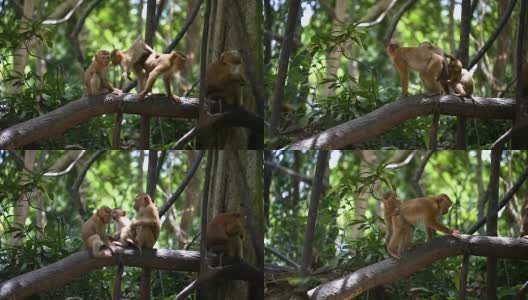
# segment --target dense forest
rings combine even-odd
[[[203,298],[259,299],[262,292],[262,242],[263,222],[261,188],[262,161],[257,152],[232,151],[218,152],[192,151],[87,151],[83,150],[39,151],[28,150],[24,152],[0,151],[0,233],[0,299],[187,299],[197,292]],[[159,236],[153,249],[130,247],[115,247],[112,256],[90,258],[99,251],[85,251],[85,224],[99,214],[99,209],[105,207],[121,209],[134,223],[140,218],[135,197],[146,191],[159,211],[160,221]],[[224,257],[219,266],[218,257],[210,253],[206,256],[204,225],[222,212],[236,212],[244,237],[239,243],[238,257]],[[114,218],[105,228],[109,235],[114,233],[117,222]],[[220,229],[214,227],[207,227],[210,236]]]
[[[498,153],[487,151],[379,151],[366,150],[362,151],[273,151],[266,154],[264,180],[264,198],[267,227],[265,237],[265,286],[269,299],[304,299],[307,293],[312,299],[349,299],[356,296],[360,299],[526,299],[528,259],[528,153],[509,151]],[[458,230],[459,234],[448,234],[425,243],[426,227],[418,224],[413,228],[415,246],[395,260],[385,249],[387,231],[385,193],[393,190],[402,202],[396,217],[409,213],[403,206],[419,197],[434,197],[445,194],[453,204],[439,221],[450,229]]]
[[[106,299],[119,300],[180,299],[249,300],[334,299],[528,299],[528,134],[528,0],[0,0],[0,299]]]

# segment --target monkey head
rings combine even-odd
[[[110,54],[108,51],[104,50],[100,50],[96,53],[95,58],[95,60],[101,65],[105,66],[109,66],[110,62]]]
[[[171,55],[171,64],[173,64],[177,70],[179,70],[183,69],[184,66],[187,61],[187,57],[184,53],[180,52],[173,52]]]
[[[389,43],[386,47],[386,51],[391,55],[393,55],[395,50],[399,48],[400,47],[398,43],[394,42]]]
[[[445,194],[442,194],[437,197],[437,203],[443,215],[447,214],[452,204],[452,202],[450,198]]]
[[[113,65],[117,65],[120,64],[123,58],[123,56],[122,51],[121,51],[117,49],[113,49],[111,53],[110,54],[110,59]]]
[[[102,223],[107,224],[109,224],[111,220],[112,211],[113,210],[106,206],[103,206],[98,209],[96,214],[102,221]]]
[[[241,239],[242,237],[243,239],[243,231],[242,222],[241,224],[242,217],[241,213],[237,212],[232,212],[234,213],[229,213],[229,214],[231,218],[231,222],[228,223],[226,227],[226,234],[231,237],[239,235]]]
[[[119,219],[119,218],[127,216],[126,215],[126,211],[125,211],[121,209],[115,208],[117,209],[113,209],[111,214],[113,219],[117,222]]]
[[[456,60],[452,60],[448,65],[448,72],[449,76],[451,79],[458,78],[460,75],[462,71],[463,66],[461,61],[457,59]]]
[[[394,200],[397,196],[396,192],[392,191],[388,191],[390,192],[385,192],[383,195],[383,199],[386,200]]]
[[[227,50],[221,53],[219,61],[220,60],[222,63],[227,64],[236,65],[240,65],[242,62],[240,51],[236,50]]]
[[[137,211],[143,207],[145,207],[153,203],[151,197],[146,193],[140,193],[136,196],[135,200],[134,209]]]

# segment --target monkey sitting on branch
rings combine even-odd
[[[110,223],[112,210],[108,207],[104,206],[98,209],[96,213],[83,223],[82,228],[82,236],[84,247],[85,249],[89,250],[91,255],[96,258],[107,257],[111,257],[113,252],[112,248],[110,246],[108,238],[106,232],[106,225]],[[103,249],[108,247],[111,253],[109,254]]]
[[[222,52],[218,60],[210,64],[206,70],[205,81],[206,97],[219,103],[220,110],[218,111],[223,112],[222,108],[224,103],[229,105],[240,106],[241,102],[241,87],[245,81],[242,71],[242,61],[240,52],[237,50],[227,50]]]
[[[110,55],[111,60],[113,65],[120,65],[121,73],[119,87],[121,90],[127,77],[131,81],[130,72],[133,72],[138,80],[138,91],[142,91],[144,87],[144,80],[139,80],[140,78],[144,78],[147,76],[145,71],[142,66],[150,54],[154,53],[154,50],[144,42],[140,35],[138,36],[131,47],[127,51],[122,51],[114,48]]]
[[[445,74],[445,54],[440,49],[433,46],[429,43],[424,43],[418,47],[401,47],[396,43],[391,43],[386,46],[386,50],[390,58],[400,75],[402,93],[403,97],[408,95],[408,83],[409,69],[419,72],[421,80],[424,84],[426,90],[425,95],[430,96],[440,94],[443,89],[446,94],[448,90],[445,82],[439,81]]]
[[[109,81],[108,77],[109,73],[110,57],[110,53],[105,50],[99,50],[94,57],[94,60],[84,73],[84,82],[86,95],[90,96],[99,95],[111,92],[118,95],[121,91],[113,87]]]
[[[401,254],[412,247],[412,239],[415,225],[419,223],[423,223],[426,230],[426,240],[430,241],[433,234],[433,230],[437,230],[447,234],[457,236],[461,233],[455,229],[450,229],[438,221],[441,216],[447,214],[452,203],[449,197],[445,193],[437,196],[423,197],[405,201],[398,203],[395,196],[393,197],[388,196],[384,201],[386,213],[392,218],[386,220],[389,232],[393,233],[389,237],[386,246],[387,250],[392,257],[399,259]]]
[[[225,255],[230,257],[239,258],[241,257],[241,241],[243,238],[243,229],[241,221],[242,215],[238,212],[218,213],[207,225],[206,232],[206,250],[219,254],[219,265],[222,266],[222,256]]]

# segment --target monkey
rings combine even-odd
[[[130,74],[131,70],[138,79],[138,91],[142,91],[145,83],[143,79],[147,76],[145,71],[142,66],[150,54],[154,53],[154,50],[144,42],[140,35],[138,36],[131,47],[127,51],[122,51],[114,48],[110,55],[111,60],[113,65],[119,65],[121,70],[121,78],[119,88],[122,88],[127,77],[131,81]]]
[[[134,240],[136,232],[133,232],[131,226],[132,222],[126,215],[126,211],[117,208],[112,210],[112,217],[116,224],[116,229],[115,233],[111,237],[111,239],[115,240],[114,243],[120,246],[136,245],[136,242]]]
[[[237,258],[241,258],[241,241],[244,235],[241,221],[242,215],[238,212],[218,213],[207,225],[206,232],[206,246],[207,250],[220,254],[219,259],[220,265],[222,265],[222,256],[224,255]]]
[[[110,83],[108,79],[109,68],[110,60],[110,53],[105,50],[99,50],[94,57],[94,61],[92,63],[84,73],[84,80],[86,95],[91,96],[103,94],[111,92],[118,94],[120,91],[114,88]]]
[[[90,217],[87,221],[83,223],[82,228],[82,236],[84,248],[90,251],[93,257],[110,257],[113,256],[108,254],[103,250],[102,252],[100,249],[105,246],[109,247],[110,252],[113,253],[113,251],[109,244],[108,238],[106,232],[106,225],[110,223],[112,211],[109,207],[101,206],[94,215]]]
[[[176,104],[181,102],[179,97],[172,94],[170,82],[172,75],[182,70],[187,60],[186,55],[180,52],[175,52],[168,54],[153,53],[148,56],[142,66],[147,72],[148,76],[139,76],[138,80],[143,82],[141,86],[145,86],[139,95],[139,99],[142,100],[151,90],[157,78],[161,75],[163,75],[163,80],[168,98],[173,100]],[[145,84],[145,77],[147,78]]]
[[[240,52],[237,50],[227,50],[222,52],[219,59],[208,66],[205,76],[205,80],[206,96],[210,99],[219,101],[220,105],[220,111],[222,111],[222,102],[232,105],[240,106],[241,98],[241,85],[244,85],[245,80],[242,74],[242,61]]]
[[[526,201],[524,206],[522,210],[522,217],[521,230],[520,237],[528,239],[528,201]]]
[[[440,85],[438,81],[442,76],[444,60],[444,56],[440,54],[436,50],[432,50],[427,47],[401,47],[396,43],[391,43],[387,45],[386,50],[391,60],[400,74],[400,79],[403,97],[408,95],[408,68],[419,72],[421,80],[423,81],[426,91],[425,95],[430,96],[438,94],[441,92]]]
[[[384,219],[387,226],[387,232],[385,240],[385,245],[387,245],[391,238],[392,234],[392,219],[394,215],[396,215],[401,204],[401,200],[397,198],[396,192],[390,191],[383,194],[384,212]]]
[[[464,69],[461,61],[457,59],[453,59],[448,65],[448,82],[449,86],[453,89],[455,96],[464,97],[471,97],[473,90],[473,81],[471,73],[468,70]]]
[[[158,211],[151,198],[147,193],[140,193],[136,196],[135,201],[134,208],[136,212],[136,219],[132,222],[131,227],[132,232],[135,232],[135,236],[134,240],[139,248],[153,248],[159,236],[160,232],[161,224]]]
[[[448,234],[456,236],[460,235],[459,231],[455,229],[451,229],[440,223],[438,220],[441,216],[447,214],[452,203],[449,197],[445,193],[437,196],[423,197],[401,202],[400,206],[396,210],[396,214],[392,216],[392,235],[386,247],[390,255],[395,258],[399,258],[402,252],[408,249],[412,246],[412,238],[415,224],[423,223],[426,229],[426,240],[430,241],[433,233],[433,229]]]

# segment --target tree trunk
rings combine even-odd
[[[31,191],[23,194],[16,200],[14,211],[14,222],[18,228],[23,228],[27,219],[29,211],[29,203],[34,197],[35,191]],[[32,172],[35,168],[35,159],[37,154],[37,150],[26,150],[24,154],[24,168],[22,171],[22,173],[30,178],[32,175],[28,172],[31,171]],[[11,234],[10,240],[8,244],[12,246],[20,246],[23,241],[23,237],[14,237],[20,232],[16,231]],[[22,185],[27,184],[30,179],[24,176],[21,181]]]
[[[180,228],[184,238],[180,238],[179,243],[179,249],[182,249],[188,243],[187,239],[189,238],[188,234],[191,228],[196,208],[199,207],[198,203],[201,196],[199,185],[199,171],[193,177],[186,188],[185,201],[181,219]],[[193,163],[196,158],[196,153],[193,151],[186,151],[187,156],[188,160],[188,169],[190,169]]]
[[[340,65],[341,54],[338,50],[340,49],[335,49],[328,54],[326,62],[327,62],[327,78],[332,79],[330,78],[335,78]],[[335,6],[334,13],[337,19],[333,21],[332,32],[333,32],[339,29],[340,24],[338,20],[345,20],[346,5],[344,0],[336,0]],[[325,88],[325,93],[326,97],[335,96],[335,88],[331,87],[332,83],[328,83]]]
[[[13,58],[13,70],[16,76],[23,76],[25,68],[27,64],[30,41],[22,41],[15,51]],[[25,21],[31,21],[33,17],[33,10],[34,6],[33,4],[33,0],[24,0],[23,8],[23,12]],[[14,86],[12,83],[16,82],[12,80],[8,87],[8,94],[12,95],[20,93],[22,86]]]
[[[251,67],[257,68],[257,72],[261,77],[263,73],[263,50],[262,41],[263,29],[262,5],[261,1],[231,0],[219,0],[217,1],[211,1],[211,13],[209,21],[209,36],[207,48],[207,62],[210,63],[217,60],[223,51],[231,49],[241,49],[247,53],[253,60]],[[239,127],[233,128],[214,128],[206,130],[199,136],[197,141],[199,149],[246,149],[248,146],[249,136],[247,130]],[[255,111],[257,107],[256,99],[253,97],[252,89],[248,83],[242,88],[241,99],[241,106],[250,111]],[[248,66],[243,63],[245,74],[249,73],[247,72]],[[238,9],[240,9],[243,19],[239,17]]]
[[[208,209],[208,216],[208,220],[220,212],[231,211],[240,211],[241,207],[250,210],[255,217],[252,221],[256,223],[256,238],[263,242],[263,231],[264,227],[262,194],[263,190],[262,174],[263,156],[262,151],[212,151],[207,159],[212,161],[209,187],[207,191],[209,200]],[[249,287],[246,282],[236,281],[227,281],[223,279],[216,279],[205,284],[200,289],[199,299],[225,299],[228,294],[230,299],[256,299],[249,296]],[[248,231],[248,218],[243,224],[246,232],[242,244],[242,259],[260,269],[263,265],[263,261],[257,261],[257,257],[263,257],[263,253],[256,254],[252,245],[252,233]],[[261,284],[258,289],[263,289]]]

